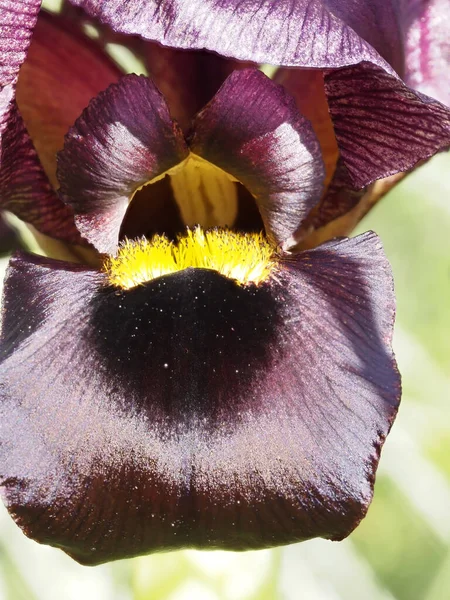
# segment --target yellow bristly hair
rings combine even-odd
[[[226,230],[218,230],[203,231],[199,226],[178,238],[176,242],[172,242],[162,235],[156,235],[150,240],[143,238],[135,240],[125,240],[121,245],[116,257],[110,257],[105,261],[104,269],[111,284],[126,290],[159,277],[189,268],[202,268],[214,270],[242,285],[253,283],[258,284],[267,279],[275,264],[273,257],[273,249],[262,234],[250,233],[238,233]]]

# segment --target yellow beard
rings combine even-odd
[[[196,227],[178,238],[176,242],[172,242],[162,235],[156,235],[150,240],[143,238],[135,240],[125,240],[121,245],[116,257],[108,257],[104,265],[104,269],[111,284],[123,289],[129,289],[161,276],[177,272],[187,268],[200,268],[214,270],[242,285],[253,284],[257,285],[268,278],[276,263],[273,257],[274,250],[261,233],[239,233],[219,229],[203,231],[200,227]]]

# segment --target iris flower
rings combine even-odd
[[[31,54],[22,71],[18,89],[20,110],[51,183],[56,186],[54,156],[62,146],[63,134],[92,97],[119,76],[97,53],[87,51],[85,42],[77,60],[76,51],[81,47],[79,27],[94,24],[99,46],[113,35],[102,24],[110,25],[119,41],[140,55],[154,81],[167,98],[172,114],[183,127],[188,127],[192,116],[209,101],[231,71],[246,65],[240,60],[299,68],[278,68],[273,77],[293,96],[300,111],[310,120],[321,145],[326,171],[327,191],[296,237],[303,247],[311,247],[338,234],[348,234],[364,214],[410,169],[450,145],[450,111],[441,103],[450,104],[449,63],[450,17],[442,0],[384,0],[379,2],[314,0],[264,1],[211,0],[203,1],[169,0],[163,3],[152,0],[131,0],[125,3],[112,0],[74,0],[71,4],[82,7],[87,13],[63,6],[70,22],[59,19],[59,32],[43,17],[39,19]],[[0,17],[4,25],[0,35],[0,89],[0,134],[10,120],[15,121],[13,100],[19,67],[24,60],[41,1],[37,0],[2,0],[0,7]],[[40,230],[46,227],[35,214],[25,215]],[[95,64],[88,74],[83,67],[89,54]],[[51,52],[48,39],[53,41],[59,52]],[[203,47],[224,56],[203,52]],[[170,49],[151,41],[172,45]],[[88,12],[96,21],[88,21]]]
[[[403,83],[371,62],[329,73],[321,93],[331,110],[340,158],[330,169],[320,126],[331,122],[319,105],[321,119],[305,119],[290,93],[255,69],[239,69],[219,82],[217,94],[201,86],[197,97],[209,102],[198,112],[178,106],[180,125],[173,121],[163,96],[150,79],[129,74],[99,93],[119,73],[97,46],[60,19],[41,16],[35,30],[35,40],[16,84],[37,14],[32,2],[14,3],[15,16],[24,7],[20,26],[2,27],[3,43],[10,49],[2,73],[2,157],[0,176],[2,205],[39,231],[53,258],[21,253],[12,257],[4,288],[0,370],[1,422],[0,476],[4,501],[15,519],[29,537],[61,548],[82,563],[93,564],[152,551],[185,547],[241,549],[268,547],[318,536],[338,540],[349,534],[364,516],[371,501],[379,452],[397,411],[400,392],[399,377],[391,347],[394,301],[390,269],[376,234],[334,239],[312,249],[301,249],[305,238],[325,222],[334,223],[350,188],[405,169],[447,145],[446,107],[407,89]],[[222,75],[238,64],[200,53],[185,56],[151,45],[149,53],[197,65],[222,64]],[[55,164],[63,124],[86,96],[94,97],[67,134]],[[361,102],[347,106],[355,70],[363,74]],[[410,147],[386,149],[402,125],[408,127]],[[46,94],[59,75],[71,90],[65,105],[58,101],[59,87]],[[377,123],[367,119],[380,96],[387,101],[377,110]],[[0,4],[3,24],[13,3]],[[171,90],[163,69],[157,83]],[[38,72],[42,95],[33,97]],[[60,260],[62,249],[77,262]]]

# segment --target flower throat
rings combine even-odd
[[[171,274],[189,268],[198,268],[214,270],[242,285],[254,284],[258,285],[267,279],[275,266],[273,255],[273,249],[261,233],[239,233],[223,229],[204,231],[199,226],[179,236],[175,242],[162,235],[156,235],[150,240],[143,238],[135,240],[124,240],[121,244],[116,257],[111,256],[106,259],[104,269],[111,284],[122,289],[129,289],[145,283],[161,276]]]

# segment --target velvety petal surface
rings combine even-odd
[[[370,233],[351,240],[341,240],[288,259],[265,285],[242,287],[210,270],[188,269],[121,293],[106,285],[101,273],[20,253],[12,259],[5,287],[0,376],[1,447],[1,485],[7,507],[28,536],[59,547],[83,563],[92,564],[156,550],[186,547],[244,549],[295,542],[317,536],[339,540],[349,534],[365,514],[372,497],[374,477],[381,446],[396,413],[399,397],[399,378],[391,348],[394,302],[390,269],[376,236]]]
[[[325,85],[330,111],[341,156],[353,184],[357,188],[362,187],[373,181],[402,171],[406,171],[421,161],[450,146],[450,109],[433,99],[411,90],[398,79],[388,74],[382,69],[370,63],[335,70],[325,77]]]
[[[150,79],[129,74],[94,98],[66,136],[64,148],[58,155],[58,177],[61,186],[60,190],[66,202],[73,208],[77,225],[82,234],[99,252],[114,252],[117,246],[122,221],[133,193],[142,186],[182,161],[188,153],[181,131],[171,119],[164,99]]]
[[[113,62],[94,41],[88,38],[81,30],[81,22],[41,11],[34,32],[26,60],[21,69],[17,87],[17,100],[20,111],[43,166],[53,186],[57,188],[56,169],[56,153],[63,148],[64,136],[91,99],[118,79],[122,74]]]
[[[12,100],[7,113],[7,123],[3,133],[0,154],[0,208],[11,212],[27,223],[33,225],[39,232],[72,244],[83,244],[80,234],[76,228],[73,213],[61,200],[52,187],[41,165],[35,149],[18,110],[16,103]]]
[[[214,98],[195,118],[190,146],[192,151],[218,166],[241,182],[255,198],[268,235],[275,243],[288,246],[291,238],[306,214],[318,201],[322,191],[325,174],[319,143],[310,123],[299,113],[294,100],[281,86],[274,83],[259,71],[250,69],[233,73],[226,81]]]

